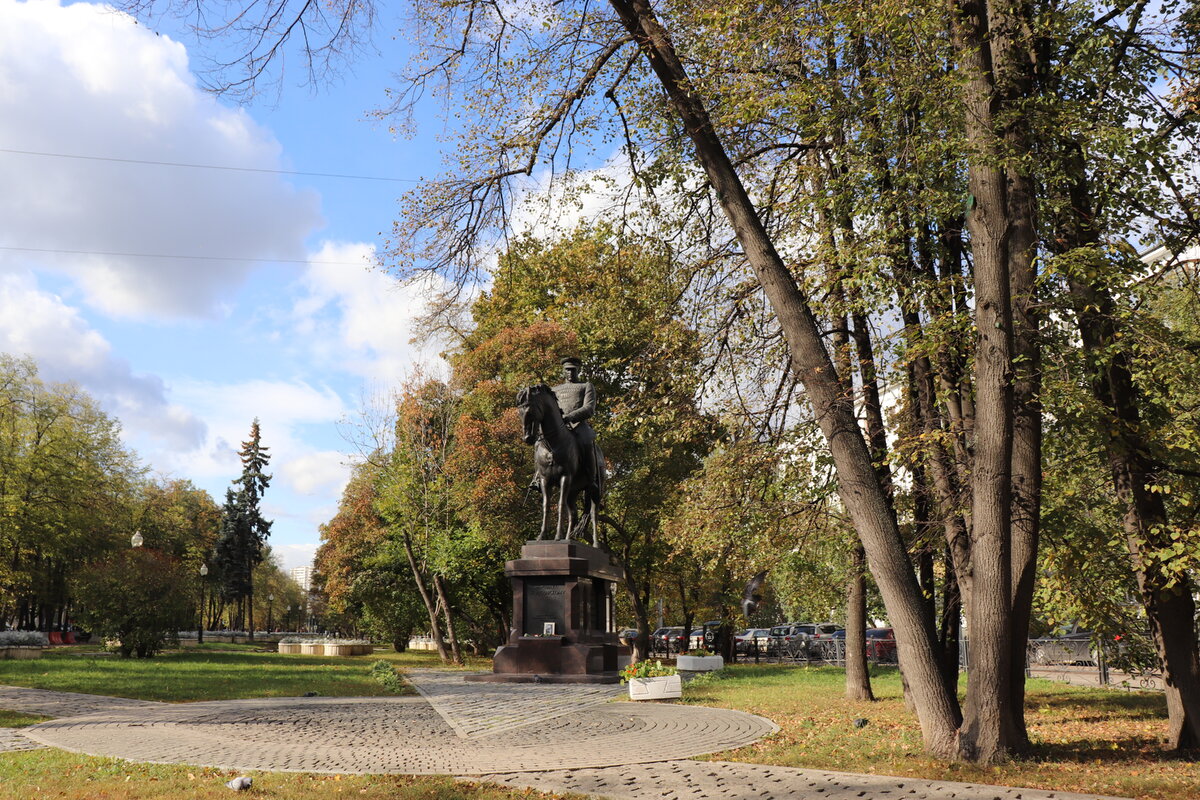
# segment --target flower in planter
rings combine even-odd
[[[661,660],[652,661],[647,660],[631,663],[621,670],[621,682],[626,683],[631,680],[658,677],[664,677],[677,674],[676,667],[663,665]]]

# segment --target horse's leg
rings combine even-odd
[[[572,488],[571,495],[567,504],[568,524],[567,540],[577,536],[577,529],[579,525],[579,515],[576,509],[576,492],[573,487],[574,482],[572,480]]]
[[[549,512],[550,496],[551,490],[545,477],[539,478],[539,484],[542,496],[542,519],[540,532],[538,538],[539,541],[545,539],[548,532]]]
[[[560,487],[558,503],[558,522],[556,534],[556,540],[562,540],[564,537],[564,523],[566,519],[569,502],[570,480],[569,476],[564,475],[560,480]],[[567,532],[569,535],[569,525]]]
[[[588,514],[590,520],[592,531],[592,546],[599,548],[598,523],[598,519],[597,504],[591,496],[589,491]]]

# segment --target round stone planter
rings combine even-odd
[[[320,655],[324,654],[324,646],[319,643],[302,643],[300,646],[300,653],[307,655]]]
[[[629,699],[634,700],[655,700],[681,698],[682,682],[679,674],[661,677],[643,678],[634,678],[629,681]]]
[[[355,655],[356,646],[351,644],[327,643],[323,647],[323,654],[327,656],[350,656]]]
[[[724,664],[723,657],[719,655],[703,656],[695,656],[679,655],[676,660],[676,668],[683,672],[703,672],[719,670],[723,668]]]
[[[302,645],[299,643],[280,643],[278,646],[278,652],[281,654],[300,654]]]
[[[41,657],[43,647],[36,646],[25,646],[0,646],[0,659],[19,660],[37,659]]]

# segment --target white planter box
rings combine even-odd
[[[0,646],[0,659],[19,660],[37,659],[41,657],[43,647],[37,646],[16,645],[14,646]]]
[[[695,656],[679,655],[676,661],[676,668],[681,671],[690,672],[699,672],[719,670],[724,667],[724,662],[723,657],[719,655],[703,656]]]
[[[682,684],[679,674],[661,677],[645,678],[634,678],[629,681],[629,696],[631,700],[652,700],[678,698],[681,696]]]
[[[281,654],[297,654],[301,653],[301,643],[280,643],[278,646],[278,652]]]

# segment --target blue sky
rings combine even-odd
[[[271,543],[287,568],[307,563],[319,541],[318,526],[334,512],[353,450],[338,421],[354,417],[366,397],[397,384],[420,362],[437,370],[436,346],[414,347],[409,323],[421,306],[419,294],[369,266],[408,183],[172,167],[98,160],[122,159],[412,179],[434,175],[440,166],[431,118],[416,141],[396,140],[366,113],[385,102],[383,90],[403,53],[400,44],[389,41],[386,55],[366,52],[340,81],[319,91],[288,85],[243,108],[200,91],[186,37],[142,24],[100,5],[0,0],[0,208],[0,351],[34,356],[46,379],[78,382],[123,423],[125,439],[156,473],[192,480],[219,500],[240,470],[235,453],[254,417],[260,417],[264,444],[272,448],[274,480],[264,502],[275,521]],[[397,23],[384,20],[380,30],[389,36]]]

